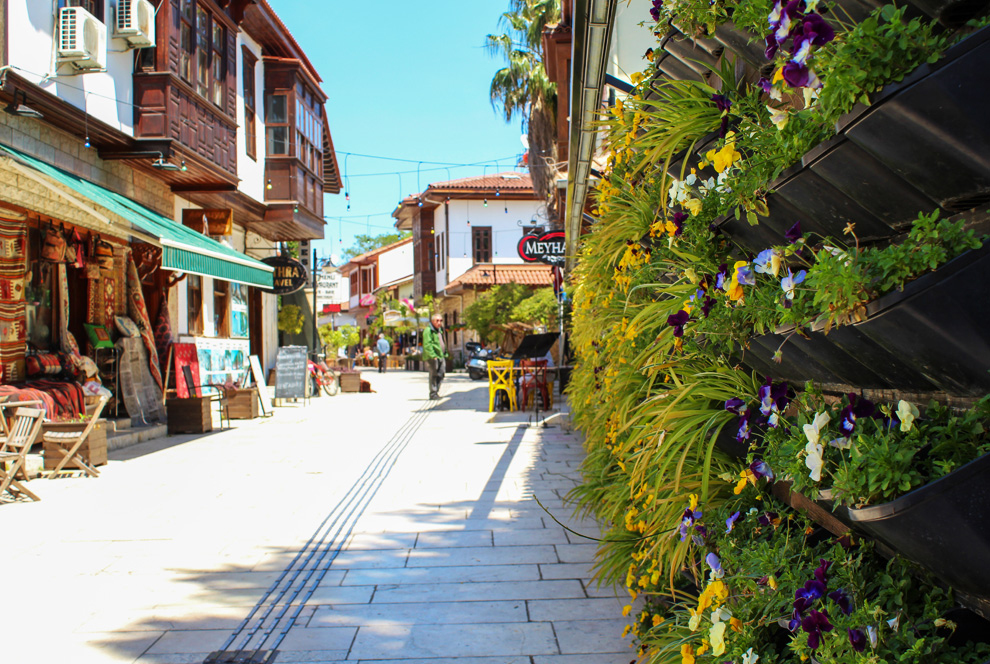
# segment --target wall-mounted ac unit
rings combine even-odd
[[[107,31],[103,23],[81,7],[64,7],[59,10],[59,27],[57,57],[58,63],[70,63],[80,69],[106,69],[106,51]]]
[[[141,48],[155,46],[155,8],[149,0],[118,0],[116,19],[114,26],[114,37],[125,39],[131,48]]]

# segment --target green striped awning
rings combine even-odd
[[[271,289],[273,285],[273,268],[197,232],[126,197],[4,145],[0,145],[1,149],[16,160],[63,185],[129,222],[141,231],[140,235],[163,248],[162,268],[206,276]]]

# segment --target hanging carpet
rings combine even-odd
[[[123,403],[132,421],[146,424],[164,421],[165,413],[161,391],[150,373],[150,365],[143,338],[122,336],[116,341],[116,346],[120,352],[119,377],[118,393],[122,396]]]
[[[25,356],[27,336],[25,295],[25,281],[27,269],[26,254],[26,224],[22,221],[0,219],[0,367],[3,379],[7,382],[21,381],[26,377],[24,360]]]
[[[148,369],[160,391],[164,390],[158,354],[155,341],[154,332],[149,317],[141,286],[141,283],[134,260],[128,255],[126,260],[127,276],[127,311],[129,316],[137,325],[141,333],[141,338],[147,351]]]

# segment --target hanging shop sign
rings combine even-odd
[[[303,265],[297,260],[285,255],[263,258],[262,262],[274,268],[273,281],[273,288],[269,292],[279,295],[285,295],[293,293],[301,289],[307,282],[307,273]]]
[[[539,262],[551,265],[563,265],[565,258],[565,233],[561,231],[552,231],[539,235],[531,234],[523,236],[517,246],[518,255],[525,261],[531,263]]]
[[[214,236],[224,236],[232,234],[233,220],[233,210],[228,208],[216,209],[191,209],[187,208],[182,210],[182,224],[205,235]]]

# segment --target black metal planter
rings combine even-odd
[[[854,326],[857,330],[926,378],[932,385],[950,394],[964,396],[980,396],[990,391],[990,308],[985,306],[985,291],[990,275],[990,243],[982,248],[962,255],[939,268],[907,284],[904,290],[888,294],[867,305],[867,320]]]
[[[952,587],[985,600],[990,600],[990,525],[990,453],[927,485],[885,504],[850,510],[848,516],[853,525],[885,543],[906,557],[924,566]]]
[[[963,211],[990,202],[990,135],[986,123],[986,110],[990,104],[990,87],[983,84],[987,67],[990,63],[990,28],[984,28],[951,49],[936,64],[923,66],[901,85],[880,95],[885,100],[875,104],[845,129],[846,136],[923,194],[947,210]]]

